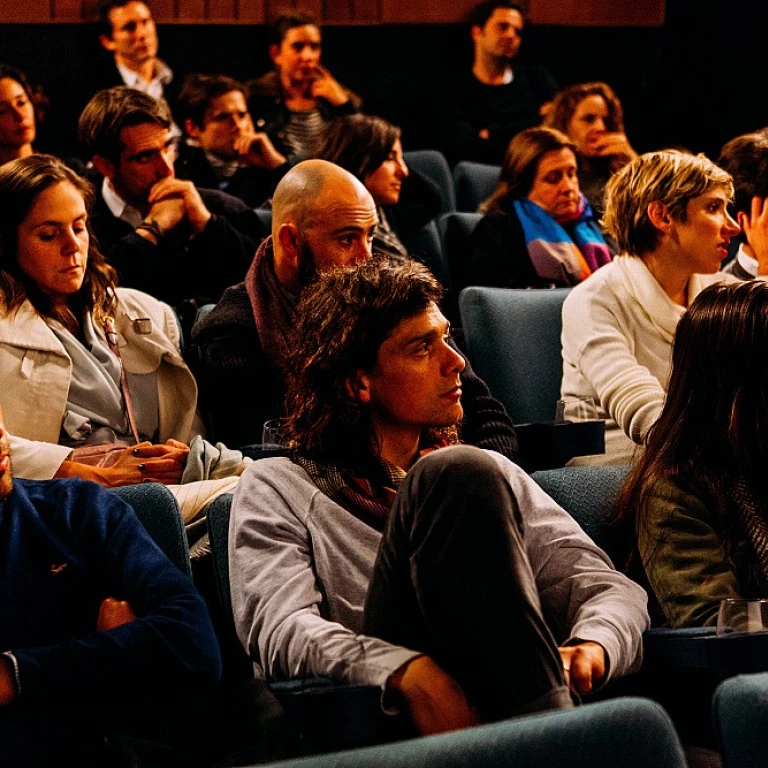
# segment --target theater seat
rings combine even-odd
[[[553,422],[562,378],[561,332],[562,328],[562,305],[570,289],[507,289],[470,286],[459,295],[459,308],[470,361],[477,374],[486,382],[494,396],[503,403],[514,424]]]
[[[484,164],[467,161],[461,161],[454,168],[453,175],[456,200],[456,210],[462,212],[476,212],[480,204],[492,194],[498,184],[502,166]]]
[[[439,189],[441,201],[440,214],[456,211],[456,204],[453,180],[447,160],[441,152],[434,150],[417,150],[404,152],[403,157],[409,169],[417,171],[435,182]]]
[[[192,574],[186,534],[176,500],[170,490],[164,485],[156,483],[145,483],[138,485],[130,485],[110,490],[120,497],[132,507],[138,518],[155,542],[171,561],[191,579]]]
[[[436,736],[409,740],[397,743],[279,763],[280,768],[460,768],[549,768],[566,765],[571,768],[685,768],[686,763],[681,744],[668,715],[658,704],[642,698],[619,698],[570,710],[530,716]]]

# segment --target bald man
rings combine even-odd
[[[272,234],[259,247],[244,282],[227,289],[214,310],[193,329],[194,355],[193,368],[199,385],[201,408],[208,417],[213,439],[234,447],[261,442],[263,422],[282,415],[285,386],[283,364],[289,353],[299,294],[321,273],[335,267],[359,264],[372,256],[371,244],[378,220],[374,201],[360,181],[340,167],[322,160],[310,160],[298,164],[280,180],[273,198]],[[488,389],[467,364],[461,376],[465,417],[459,428],[464,442],[498,451],[514,461],[518,452],[513,426],[502,405],[491,397]]]

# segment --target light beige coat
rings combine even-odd
[[[0,316],[0,403],[11,440],[14,476],[30,479],[50,479],[62,463],[69,455],[72,449],[57,445],[65,412],[73,365],[63,346],[28,300],[17,311]],[[176,439],[187,443],[202,430],[196,414],[197,387],[193,376],[181,357],[178,325],[170,307],[143,293],[130,289],[117,289],[118,307],[115,318],[120,351],[126,371],[138,374],[157,372],[159,411],[159,440]],[[149,319],[150,327],[136,323],[139,319]]]

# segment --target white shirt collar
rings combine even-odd
[[[135,208],[124,201],[114,189],[108,179],[104,176],[101,190],[104,201],[111,213],[116,217],[136,228],[143,220],[141,213]]]
[[[161,59],[155,59],[155,74],[151,81],[147,81],[134,71],[128,68],[116,61],[116,66],[125,85],[129,87],[146,93],[156,99],[163,98],[164,92],[164,86],[168,85],[173,79],[173,72]]]
[[[758,273],[758,261],[746,253],[744,244],[742,242],[739,246],[736,258],[740,266],[752,277],[756,277]]]

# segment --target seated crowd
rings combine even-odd
[[[317,678],[381,688],[381,708],[416,734],[439,733],[537,711],[567,708],[641,666],[643,632],[652,624],[711,626],[725,597],[768,597],[767,503],[761,473],[767,383],[760,348],[768,332],[768,129],[732,139],[717,161],[666,148],[638,155],[626,137],[620,100],[606,83],[575,84],[560,91],[547,71],[517,66],[525,10],[510,0],[484,0],[472,13],[473,68],[456,92],[449,157],[501,163],[498,186],[482,206],[465,267],[470,284],[506,288],[570,288],[562,312],[562,398],[593,399],[606,428],[606,452],[573,463],[631,465],[617,516],[635,538],[626,576],[517,463],[520,451],[513,421],[468,360],[442,309],[445,288],[413,254],[413,239],[441,213],[440,184],[406,164],[400,127],[363,112],[363,102],[321,65],[321,29],[308,15],[282,16],[273,26],[269,53],[275,69],[244,84],[226,74],[191,73],[181,82],[160,58],[152,11],[142,0],[109,0],[103,8],[100,42],[115,63],[82,99],[82,111],[70,124],[80,141],[80,157],[44,155],[35,140],[46,102],[18,68],[0,63],[0,546],[0,745],[10,765],[40,765],[53,756],[84,766],[114,764],[126,739],[138,764],[198,764],[173,724],[156,728],[164,708],[205,706],[221,681],[221,652],[203,598],[158,549],[126,504],[103,489],[155,481],[171,488],[201,574],[210,552],[201,526],[211,499],[233,491],[229,536],[230,587],[235,631],[258,679]],[[283,456],[258,459],[264,422],[282,419]]]

